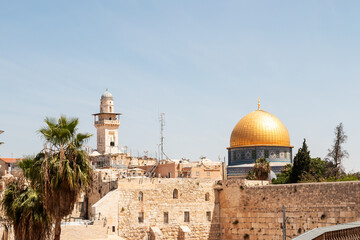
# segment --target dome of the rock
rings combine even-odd
[[[261,110],[257,110],[247,115],[240,120],[235,127],[232,132],[230,140],[230,148],[242,147],[257,146],[277,146],[290,147],[290,139],[289,134],[286,128],[282,122],[277,118],[273,115],[265,111]]]

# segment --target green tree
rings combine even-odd
[[[288,164],[284,166],[280,174],[278,174],[276,179],[272,179],[272,183],[277,184],[283,184],[290,183],[290,176],[292,171],[292,167],[294,167],[290,164]]]
[[[252,171],[254,175],[257,180],[266,180],[270,177],[269,176],[271,169],[269,162],[264,158],[259,158],[261,159],[257,159],[253,168]]]
[[[61,232],[61,221],[64,217],[69,215],[72,211],[81,191],[86,189],[91,183],[92,179],[92,170],[87,158],[86,153],[81,149],[82,144],[92,135],[77,133],[78,119],[71,119],[61,116],[58,120],[47,118],[45,120],[46,126],[40,129],[39,131],[46,141],[46,147],[44,150],[42,168],[41,170],[43,183],[44,206],[48,213],[55,221],[55,240],[59,240]]]
[[[302,173],[300,179],[301,182],[319,182],[324,181],[326,177],[325,174],[327,170],[326,162],[324,161],[320,158],[311,158],[308,171]]]
[[[304,139],[303,144],[301,148],[299,148],[298,152],[295,156],[294,158],[294,162],[291,173],[290,178],[290,182],[292,183],[296,183],[300,181],[302,176],[304,173],[309,172],[310,166],[311,161],[310,152],[306,143],[306,139]]]
[[[51,218],[46,211],[43,204],[43,195],[33,188],[32,184],[24,183],[25,179],[22,177],[18,179],[15,179],[8,183],[1,203],[3,211],[7,220],[14,226],[14,231],[15,239],[20,240],[44,240],[50,238],[52,231],[52,222]]]

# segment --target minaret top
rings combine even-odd
[[[113,96],[112,95],[108,90],[107,88],[106,91],[102,94],[101,99],[113,99]]]

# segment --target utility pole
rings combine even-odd
[[[286,240],[286,218],[285,209],[285,205],[283,205],[283,240]]]
[[[165,123],[165,117],[164,119],[165,113],[161,113],[160,116],[161,130],[160,145],[160,160],[163,160],[164,148],[164,138],[163,134]]]

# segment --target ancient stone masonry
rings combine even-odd
[[[219,239],[219,231],[218,212],[216,208],[214,190],[214,181],[201,179],[165,179],[133,178],[133,179],[120,179],[118,189],[110,193],[97,203],[94,205],[92,214],[100,219],[104,216],[107,216],[106,223],[109,229],[115,229],[114,233],[127,239],[142,239],[150,235],[153,239],[205,239]]]
[[[240,180],[230,180],[219,183],[215,188],[219,191],[221,239],[283,239],[283,214],[282,207],[285,206],[286,211],[286,231],[287,239],[291,238],[311,229],[321,227],[343,223],[358,221],[360,218],[360,182],[317,183],[299,184],[277,185],[248,187],[244,186]]]

